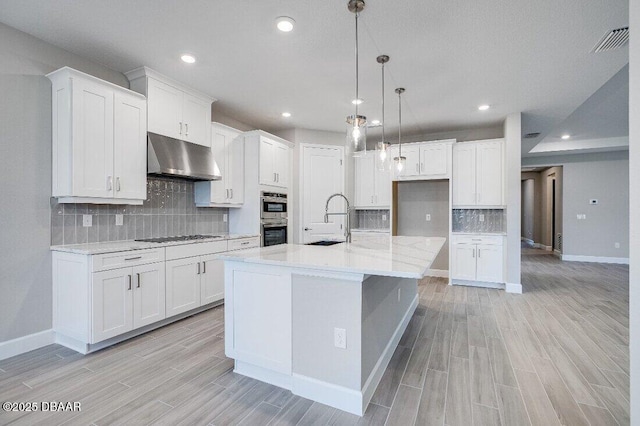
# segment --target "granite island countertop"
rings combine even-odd
[[[228,261],[236,261],[249,263],[331,271],[358,273],[369,275],[388,276],[419,279],[423,277],[444,245],[446,238],[436,237],[421,237],[395,236],[386,238],[372,238],[360,242],[335,244],[331,246],[318,246],[289,244],[241,250],[222,254],[218,258]]]

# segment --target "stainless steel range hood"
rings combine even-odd
[[[210,149],[207,147],[149,132],[148,133],[148,174],[170,176],[193,180],[205,181],[218,180],[222,179],[221,173]]]

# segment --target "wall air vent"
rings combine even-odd
[[[596,44],[592,50],[592,53],[597,53],[616,49],[620,48],[624,46],[628,43],[629,37],[629,27],[625,27],[623,28],[615,29],[604,35],[602,39]]]
[[[527,139],[538,138],[536,137],[540,136],[540,132],[532,132],[524,135],[524,138]]]

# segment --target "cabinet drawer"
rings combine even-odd
[[[260,237],[251,237],[253,238],[248,238],[232,240],[228,240],[228,251],[243,249],[258,247],[260,246]]]
[[[503,245],[503,236],[476,235],[454,235],[452,238],[452,243],[457,244],[474,244],[497,245]]]
[[[170,246],[166,248],[166,259],[171,260],[217,253],[227,251],[227,243],[226,239],[221,241],[216,241]]]
[[[92,272],[95,272],[139,265],[157,262],[161,262],[165,260],[165,249],[162,248],[154,249],[134,250],[123,252],[111,253],[96,255],[92,256]]]

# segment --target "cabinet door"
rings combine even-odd
[[[166,318],[165,297],[165,267],[164,263],[154,263],[156,264],[145,265],[133,268],[133,327],[137,328],[162,320]]]
[[[420,174],[420,148],[417,146],[402,146],[402,156],[406,157],[405,169],[402,174],[405,176],[416,176]]]
[[[287,188],[289,180],[289,147],[279,143],[276,143],[274,153],[274,162],[276,177],[276,181],[275,185],[280,187]]]
[[[388,208],[390,206],[391,194],[391,174],[389,170],[378,170],[375,166],[375,156],[376,155],[372,156],[374,165],[373,170],[375,186],[374,201],[374,205],[377,207],[384,207]]]
[[[466,244],[454,243],[452,246],[452,255],[451,276],[454,279],[469,280],[476,280],[476,246],[471,244]]]
[[[468,206],[476,204],[476,161],[475,157],[476,149],[475,145],[458,144],[453,147],[453,191],[452,204],[455,206]]]
[[[230,135],[227,129],[212,125],[211,150],[214,158],[220,170],[223,179],[216,181],[212,181],[205,185],[210,185],[210,201],[213,203],[224,203],[228,202],[228,189],[229,171],[227,167],[227,148]]]
[[[476,277],[477,281],[492,282],[499,283],[503,282],[503,259],[502,246],[498,245],[477,245],[477,272]]]
[[[224,261],[216,259],[215,255],[202,256],[201,291],[201,305],[205,305],[211,303],[222,300],[224,297]]]
[[[227,174],[229,194],[230,197],[228,201],[232,204],[243,204],[244,200],[244,168],[245,148],[244,139],[240,133],[231,132],[230,137],[228,138],[226,151],[227,157]]]
[[[91,343],[96,343],[133,330],[132,299],[133,284],[131,267],[107,271],[93,273],[92,294],[92,332]]]
[[[430,144],[428,145],[424,145],[420,147],[420,174],[426,176],[445,176],[448,174],[447,159],[447,151],[449,148],[449,144]]]
[[[73,146],[72,150],[73,166],[73,181],[72,196],[109,198],[113,197],[114,178],[113,173],[114,147],[114,92],[111,88],[92,82],[79,79],[73,79],[73,97],[72,130]]]
[[[490,206],[498,206],[503,205],[502,195],[503,191],[503,172],[502,141],[491,142],[478,144],[476,149],[477,169],[476,173],[477,179],[477,205]]]
[[[142,200],[146,199],[146,171],[147,151],[146,100],[123,93],[116,93],[114,111],[114,180],[115,198],[136,199]]]
[[[370,155],[365,155],[354,158],[355,180],[355,207],[371,207],[374,203],[374,174],[375,164],[374,157]]]
[[[200,145],[210,147],[211,109],[211,102],[185,93],[183,95],[183,102],[182,119],[184,126],[183,132],[184,140]]]
[[[200,271],[201,267],[199,257],[190,258],[166,261],[166,318],[191,310],[200,306]]]
[[[259,159],[259,168],[260,184],[265,185],[274,185],[276,180],[274,168],[275,142],[265,138],[260,138]]]
[[[176,88],[152,78],[148,78],[148,88],[147,92],[148,110],[148,130],[151,132],[179,139],[185,139],[184,132],[184,126],[182,118],[183,100],[183,92]]]

